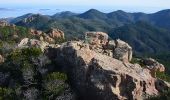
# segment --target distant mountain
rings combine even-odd
[[[33,15],[32,13],[29,13],[18,17],[11,20],[10,23],[17,23],[25,19],[26,18],[27,18]]]
[[[168,10],[163,10],[153,14],[150,14],[149,18],[150,16],[150,21],[149,22],[157,26],[168,29],[169,31],[170,29],[169,25],[170,27],[170,9],[166,9]]]
[[[169,45],[170,37],[170,31],[168,31],[164,29],[159,28],[149,24],[148,23],[139,21],[133,24],[128,24],[118,28],[114,29],[112,33],[109,34],[111,38],[116,39],[118,38],[123,40],[127,42],[135,49],[135,53],[138,54],[140,54],[142,51],[142,54],[151,54],[155,53],[168,52],[170,49],[170,43]]]
[[[69,11],[65,11],[63,12],[57,13],[52,16],[52,18],[63,18],[70,17],[78,14],[76,13],[74,13]]]
[[[84,32],[89,31],[102,31],[107,33],[113,38],[120,38],[127,41],[128,42],[135,48],[135,52],[139,54],[140,53],[147,53],[145,52],[152,53],[157,53],[170,50],[169,47],[170,49],[168,42],[170,41],[170,37],[169,33],[170,29],[170,10],[163,10],[152,14],[138,13],[130,13],[120,10],[109,13],[104,13],[99,11],[95,9],[91,9],[81,14],[77,14],[69,11],[58,13],[52,16],[49,16],[37,14],[29,14],[16,18],[14,18],[11,22],[16,24],[16,25],[34,28],[45,31],[51,28],[58,28],[64,31],[65,34],[67,39],[74,38],[82,38]]]
[[[51,20],[51,17],[46,15],[36,14],[26,14],[26,15],[19,17],[11,21],[11,23],[13,23],[17,25],[26,27],[30,27],[38,29],[43,26],[49,23],[47,22]]]
[[[77,17],[87,19],[102,19],[103,20],[107,18],[106,14],[95,9],[91,9],[83,13],[78,15]]]

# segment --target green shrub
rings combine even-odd
[[[33,48],[28,48],[22,49],[21,53],[23,53],[21,54],[27,57],[31,56],[36,57],[38,57],[41,53],[42,55],[42,50],[40,48],[32,47]]]
[[[136,57],[132,58],[131,63],[133,64],[137,63],[138,64],[142,66],[140,67],[142,67],[146,66],[142,63],[140,58],[134,58]]]
[[[53,73],[47,75],[46,80],[50,80],[48,81],[53,80],[61,80],[66,81],[67,79],[67,75],[64,73],[57,72],[53,72]]]
[[[16,96],[15,98],[15,93],[12,89],[3,87],[0,87],[0,100],[15,100]]]
[[[156,77],[168,82],[170,82],[170,76],[167,74],[163,72],[156,72]]]

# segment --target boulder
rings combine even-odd
[[[33,35],[40,35],[44,32],[36,30],[32,29],[30,29],[30,33]]]
[[[20,43],[19,42],[18,47],[23,47],[27,46],[28,42],[29,42],[29,38],[26,38],[22,39]]]
[[[154,77],[156,77],[156,72],[164,72],[165,70],[165,69],[164,65],[155,60],[156,59],[151,58],[147,58],[142,60],[143,63],[146,67],[147,68],[151,71],[151,75]]]
[[[49,36],[47,35],[45,35],[44,40],[45,41],[49,43],[55,43],[55,40]]]
[[[59,38],[64,39],[64,32],[58,29],[52,29],[48,31],[49,36],[53,38]]]
[[[2,20],[1,22],[0,20],[0,25],[1,27],[8,26],[9,26],[9,23],[6,21]]]
[[[132,57],[132,48],[133,47],[129,46],[129,44],[119,39],[115,40],[115,47],[113,51],[113,57],[124,62],[128,62],[131,61]]]
[[[18,47],[22,48],[27,47],[36,47],[41,48],[42,51],[44,51],[44,49],[50,44],[48,42],[42,41],[35,39],[24,38],[22,41],[21,39],[21,41],[18,45]]]
[[[30,44],[28,45],[33,46],[38,46],[36,47],[40,46],[40,41],[36,39],[30,39]]]
[[[99,46],[97,45],[106,45],[106,44],[108,41],[108,37],[107,33],[101,32],[86,32],[85,35],[85,41],[89,43],[90,44]]]
[[[149,96],[158,94],[160,90],[159,91],[156,89],[155,82],[156,79],[152,77],[149,70],[141,68],[141,66],[137,64],[134,64],[123,62],[114,58],[108,56],[101,53],[96,52],[91,49],[90,49],[89,45],[80,41],[73,41],[71,42],[63,43],[60,47],[56,48],[51,48],[47,49],[47,54],[52,54],[48,56],[51,59],[55,59],[56,63],[62,66],[69,76],[72,85],[76,90],[81,100],[95,100],[93,99],[100,100],[125,100],[123,99],[130,100],[139,100],[146,99],[148,95]],[[117,47],[123,48],[124,46],[128,45],[123,42],[117,42]]]

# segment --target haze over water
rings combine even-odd
[[[23,15],[29,13],[39,13],[47,15],[52,15],[59,12],[66,11],[71,11],[77,13],[82,13],[90,9],[95,9],[99,10],[103,12],[110,12],[118,10],[122,10],[128,12],[137,12],[152,13],[165,9],[170,9],[170,0],[0,0],[0,18],[9,17],[15,17]]]

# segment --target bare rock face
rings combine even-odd
[[[113,53],[113,57],[120,60],[124,62],[128,62],[131,61],[132,57],[132,47],[130,46],[125,42],[119,39],[118,38],[115,42],[115,47]]]
[[[102,32],[86,32],[85,34],[85,38],[87,42],[93,45],[98,45],[96,46],[101,45],[106,45],[106,44],[108,41],[108,35],[106,33]]]
[[[40,35],[44,32],[36,30],[32,29],[30,29],[30,33],[33,35]]]
[[[18,47],[22,47],[27,46],[28,42],[29,42],[29,38],[25,38],[21,40],[21,41],[18,45]]]
[[[23,38],[25,39],[22,39],[20,43],[18,45],[19,48],[32,47],[37,47],[41,48],[42,51],[44,51],[44,49],[50,44],[48,42],[42,41],[35,39]]]
[[[54,39],[47,35],[45,35],[44,38],[44,40],[48,42],[49,43],[55,43],[55,40]]]
[[[0,55],[0,64],[4,62],[4,59],[2,55]]]
[[[1,27],[8,26],[9,26],[9,23],[5,21],[1,20],[3,21],[0,21],[0,25]]]
[[[146,98],[148,97],[146,96],[157,95],[161,89],[158,91],[156,88],[155,83],[156,79],[152,77],[149,70],[141,68],[141,66],[137,64],[126,63],[116,59],[108,56],[101,53],[98,53],[92,50],[89,45],[82,42],[72,41],[74,42],[68,42],[61,45],[60,47],[53,49],[53,53],[49,50],[51,49],[47,50],[47,51],[53,54],[49,56],[52,58],[56,58],[56,62],[61,65],[66,67],[64,67],[70,77],[71,82],[73,86],[77,90],[78,96],[79,94],[81,100],[119,100],[117,99],[124,100],[141,100]],[[118,47],[121,47],[123,45],[118,44]]]
[[[161,64],[154,59],[150,58],[145,59],[143,60],[143,64],[151,71],[151,75],[154,77],[156,77],[156,72],[164,72],[165,70],[165,68],[163,64]]]
[[[64,39],[64,32],[58,29],[51,29],[48,33],[50,37],[55,38],[60,38]]]
[[[132,57],[132,47],[130,46],[125,42],[119,39],[115,40],[116,41],[112,40],[110,41],[108,38],[108,37],[107,33],[101,32],[86,32],[85,35],[85,42],[90,44],[90,45],[94,50],[98,50],[100,52],[106,53],[105,54],[117,59],[123,61],[123,62],[127,62],[131,61]]]

